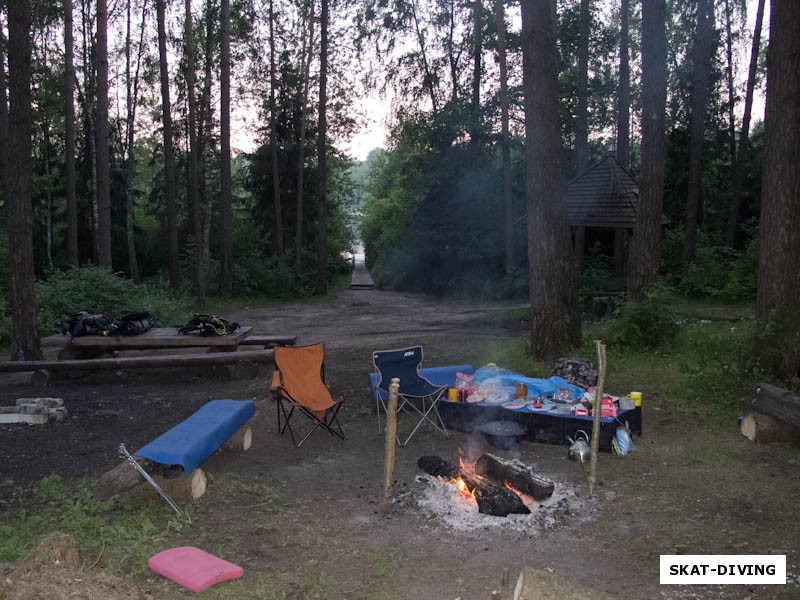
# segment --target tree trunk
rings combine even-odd
[[[562,152],[559,119],[558,74],[554,3],[522,0],[523,78],[527,169],[526,184],[531,310],[531,352],[536,359],[551,358],[562,355],[579,343],[581,330],[577,297],[577,279],[574,272],[569,227],[567,221],[561,156]]]
[[[222,294],[225,299],[231,298],[233,281],[232,246],[232,186],[231,163],[230,127],[230,0],[221,0],[220,11],[221,24],[220,85],[220,150],[221,154],[220,177],[220,232],[221,244],[220,253]]]
[[[176,293],[179,288],[179,254],[176,201],[177,191],[169,85],[168,57],[166,43],[165,8],[165,0],[156,0],[158,28],[159,63],[162,109],[163,142],[164,150],[164,192],[167,217],[168,259],[169,282],[171,290]]]
[[[195,271],[196,295],[198,303],[202,304],[205,299],[205,268],[203,250],[203,225],[201,211],[199,156],[196,124],[197,110],[197,103],[195,93],[196,70],[195,65],[192,24],[191,0],[185,0],[185,20],[184,27],[186,63],[186,90],[188,105],[189,151],[190,159],[190,191],[193,231],[196,257]]]
[[[318,188],[318,224],[317,245],[318,257],[316,291],[317,295],[327,295],[328,274],[327,265],[327,214],[328,210],[327,203],[327,87],[329,4],[328,0],[321,0],[320,35],[320,61],[319,104],[319,127],[317,144],[318,156],[318,175],[319,181]]]
[[[126,200],[126,239],[129,263],[130,278],[135,282],[139,284],[140,276],[136,252],[135,235],[135,178],[136,174],[135,153],[135,133],[136,113],[138,105],[138,84],[140,67],[144,49],[144,34],[147,21],[146,4],[143,8],[141,19],[140,37],[137,51],[135,73],[131,74],[131,6],[128,2],[127,11],[127,25],[125,53],[126,57],[126,88],[127,120],[126,127],[127,137]]]
[[[9,145],[15,152],[9,153],[6,174],[8,175],[6,204],[8,237],[8,290],[7,295],[11,318],[11,358],[41,359],[42,355],[37,327],[34,262],[32,241],[33,229],[32,202],[32,127],[31,70],[32,66],[31,31],[31,5],[26,2],[9,2],[8,7],[8,19]]]
[[[776,376],[787,379],[797,377],[800,370],[800,287],[797,283],[797,275],[800,271],[800,138],[795,132],[800,131],[800,72],[797,67],[800,61],[800,4],[794,0],[771,0],[770,41],[767,56],[767,83],[765,133],[762,186],[757,306],[757,321],[774,332],[762,351],[762,366],[770,367]]]
[[[95,136],[96,140],[97,198],[98,221],[97,225],[98,243],[98,265],[111,268],[112,264],[111,249],[111,210],[110,187],[110,150],[109,127],[109,88],[107,26],[108,14],[107,0],[97,0],[96,14],[97,28],[95,50],[97,75],[96,94],[96,109]]]
[[[8,197],[8,178],[9,174],[7,170],[9,154],[8,150],[9,146],[9,125],[8,102],[6,83],[6,73],[5,64],[6,44],[3,30],[0,27],[0,194],[4,200]],[[2,16],[2,5],[0,5],[0,16]]]
[[[642,0],[642,126],[640,192],[639,203],[629,256],[628,298],[635,301],[641,299],[646,291],[656,283],[660,251],[665,159],[665,145],[664,132],[666,93],[666,0]]]
[[[273,240],[274,249],[277,256],[282,256],[285,249],[283,219],[283,213],[278,155],[277,123],[278,117],[276,98],[277,85],[275,50],[275,35],[274,31],[275,21],[274,0],[270,0],[269,7],[270,78],[270,150],[273,190],[273,208],[274,220],[273,229],[274,233]],[[300,251],[301,247],[300,234],[302,228],[298,227],[296,245],[297,269],[298,275],[300,270]],[[301,134],[299,154],[303,156],[304,142]],[[307,95],[307,74],[304,78],[304,99]],[[302,211],[299,207],[298,222],[300,224],[302,217]],[[302,203],[302,189],[297,193],[300,194],[298,204]],[[301,123],[301,131],[304,131],[304,119]],[[302,172],[303,159],[299,161]],[[304,115],[305,107],[305,99],[302,109]],[[313,1],[311,4],[313,12]],[[305,61],[304,57],[300,59]]]
[[[765,0],[759,0],[756,17],[746,91],[742,127],[739,140],[739,146],[732,174],[730,194],[730,203],[725,242],[727,247],[732,248],[734,244],[741,201],[741,191],[749,157],[749,130],[760,46]]]
[[[628,169],[630,165],[630,70],[629,43],[629,0],[621,0],[620,9],[619,83],[617,101],[617,120],[616,153],[617,160],[624,168]]]
[[[590,27],[591,23],[590,0],[581,0],[580,5],[578,55],[577,106],[575,140],[575,174],[577,175],[583,172],[587,165],[588,145],[588,62]]]
[[[419,19],[417,15],[416,0],[411,0],[412,17],[414,21],[415,32],[420,49],[424,77],[423,79],[424,85],[427,89],[431,102],[431,106],[433,115],[438,114],[438,104],[436,96],[436,90],[434,84],[435,79],[428,61],[424,35],[420,27]],[[327,3],[327,0],[322,1]]]
[[[506,36],[506,26],[504,10],[504,0],[495,0],[495,17],[498,41],[498,57],[500,81],[501,137],[503,188],[505,271],[506,276],[512,275],[515,266],[514,243],[512,182],[510,148],[509,105],[508,78]]]
[[[304,175],[305,171],[306,127],[308,107],[308,101],[310,82],[310,72],[314,46],[314,0],[310,0],[308,4],[308,38],[303,47],[303,84],[299,139],[298,144],[298,164],[296,214],[295,251],[295,270],[297,275],[301,275],[302,262],[304,203]],[[275,150],[273,166],[277,177],[277,148]],[[276,214],[276,220],[280,217]]]
[[[689,129],[690,131],[686,220],[683,257],[684,276],[687,274],[690,263],[694,261],[696,250],[697,229],[700,218],[700,210],[703,182],[703,158],[705,123],[713,47],[714,17],[713,0],[699,0],[697,7],[697,22],[694,46],[694,72],[692,92],[692,100]]]
[[[728,95],[728,126],[729,142],[730,164],[732,168],[736,165],[735,106],[735,102],[736,94],[734,80],[733,45],[731,22],[731,9],[729,0],[724,0],[725,19],[726,35],[725,39],[726,61],[726,79]]]
[[[212,105],[212,90],[214,82],[214,59],[217,41],[215,27],[218,17],[218,5],[214,3],[205,3],[204,36],[204,57],[202,89],[197,110],[197,132],[199,171],[201,229],[202,235],[200,249],[204,274],[204,296],[207,289],[207,270],[210,263],[210,242],[214,199],[218,196],[219,190],[211,188],[212,175],[210,158],[213,153],[214,140],[213,139],[214,109]]]
[[[471,101],[472,123],[471,143],[476,144],[480,135],[480,120],[481,110],[480,95],[482,66],[481,62],[482,54],[482,4],[481,0],[473,0],[473,72]]]
[[[79,261],[77,217],[76,180],[75,126],[74,88],[75,84],[73,25],[73,9],[72,0],[64,0],[65,24],[64,22],[65,66],[64,78],[65,90],[65,189],[67,204],[67,251],[69,264],[74,267],[78,266]]]

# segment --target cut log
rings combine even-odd
[[[431,475],[454,480],[460,477],[473,493],[478,505],[479,512],[485,514],[504,517],[510,514],[529,514],[530,510],[516,493],[503,485],[475,474],[452,464],[437,456],[423,456],[418,459],[418,466],[423,470]]]
[[[243,452],[247,451],[252,445],[252,431],[249,425],[245,424],[240,427],[223,445],[222,448],[224,451]]]
[[[521,572],[514,591],[513,600],[611,600],[615,598],[595,589],[589,588],[579,583],[568,580],[550,571],[526,566]]]
[[[768,415],[796,427],[800,427],[800,397],[785,389],[766,383],[758,383],[755,389],[752,403],[752,407],[756,412]]]
[[[743,417],[740,428],[741,433],[750,440],[759,443],[782,442],[800,442],[800,428],[778,420],[768,415],[760,413],[751,413]]]
[[[167,495],[176,500],[185,500],[192,501],[197,499],[205,494],[207,487],[207,478],[205,473],[201,468],[194,469],[188,476],[180,475],[176,477],[165,478],[157,475],[153,477],[154,481],[158,484]],[[147,497],[161,498],[154,488],[148,482],[143,481],[132,490],[133,495],[141,495]]]
[[[516,490],[530,496],[539,501],[544,500],[552,496],[554,489],[553,481],[537,475],[526,465],[517,459],[507,460],[488,453],[483,455],[475,462],[475,472],[479,475],[492,479],[497,482],[503,484],[507,483]]]
[[[94,495],[97,500],[104,501],[120,492],[132,489],[145,480],[140,474],[128,461],[124,460],[99,478],[94,488]],[[164,476],[168,473],[172,474],[177,470],[183,471],[178,467],[169,467],[141,457],[134,458],[151,476]]]

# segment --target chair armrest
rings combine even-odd
[[[271,383],[271,388],[270,388],[273,392],[277,390],[281,387],[281,383],[280,372],[276,369],[273,373]]]

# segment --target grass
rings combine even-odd
[[[71,534],[75,538],[84,561],[90,564],[97,562],[103,569],[128,574],[145,573],[148,558],[162,547],[172,534],[186,527],[186,521],[173,518],[163,510],[163,505],[154,503],[133,503],[127,494],[122,494],[104,502],[95,501],[87,481],[68,484],[56,474],[42,479],[35,488],[23,492],[19,497],[0,506],[0,562],[10,562],[27,555],[35,546],[40,536],[55,531]]]

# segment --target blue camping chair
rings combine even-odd
[[[397,441],[400,446],[405,446],[425,422],[430,423],[447,437],[450,437],[438,410],[437,405],[447,387],[433,384],[419,373],[423,358],[423,350],[421,346],[373,352],[373,362],[378,379],[375,396],[378,407],[379,430],[381,428],[380,419],[381,411],[386,415],[389,387],[393,378],[399,378],[398,413],[404,411],[418,418],[411,432],[403,442],[398,435]]]

